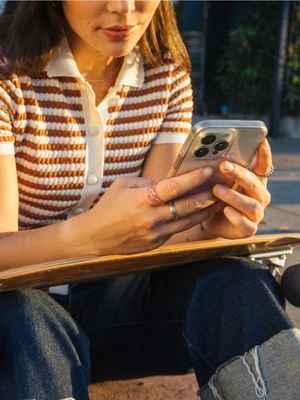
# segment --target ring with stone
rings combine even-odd
[[[275,169],[274,166],[275,165],[272,165],[270,171],[268,173],[264,174],[257,174],[256,172],[256,175],[263,178],[267,178],[273,174]]]
[[[153,186],[151,186],[146,188],[147,193],[147,197],[150,205],[153,206],[159,206],[165,204],[165,201],[162,200],[158,194],[156,188]]]

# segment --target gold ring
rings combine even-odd
[[[176,208],[175,203],[174,201],[170,201],[169,204],[169,208],[173,218],[174,221],[175,219],[175,221],[179,219],[180,218]]]

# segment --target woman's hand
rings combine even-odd
[[[80,246],[80,253],[84,252],[91,255],[126,254],[145,251],[158,247],[170,238],[173,234],[187,230],[198,224],[209,216],[207,208],[216,201],[210,190],[195,194],[188,193],[199,187],[213,174],[212,168],[203,168],[178,176],[162,180],[154,186],[158,197],[161,201],[160,205],[156,204],[155,199],[149,190],[154,183],[148,178],[123,177],[116,180],[93,208],[86,213],[74,217],[70,227],[75,233],[74,247]],[[176,221],[171,212],[168,202],[176,199],[176,209],[179,217]]]
[[[227,178],[234,180],[235,182],[242,191],[235,190],[225,185],[218,184],[213,187],[213,195],[221,201],[210,207],[211,217],[202,223],[202,227],[208,238],[214,238],[218,237],[234,239],[246,237],[254,235],[257,231],[258,225],[264,217],[264,209],[269,205],[271,198],[270,194],[261,179],[255,174],[262,175],[268,174],[272,167],[272,160],[271,151],[267,140],[264,140],[259,147],[257,153],[253,166],[253,173],[245,168],[233,163],[223,162],[220,165],[220,172]]]

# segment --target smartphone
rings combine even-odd
[[[201,167],[211,166],[215,171],[211,179],[201,186],[201,191],[206,190],[217,183],[225,183],[230,186],[234,187],[235,183],[222,175],[219,171],[219,165],[221,161],[226,160],[232,161],[245,167],[251,169],[258,146],[268,134],[268,130],[264,122],[255,120],[204,120],[199,122],[192,127],[191,131],[182,147],[174,164],[168,173],[168,177],[182,174]]]

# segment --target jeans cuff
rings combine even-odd
[[[300,331],[295,328],[282,331],[261,345],[255,347],[243,355],[232,359],[220,366],[210,380],[207,385],[200,389],[199,394],[201,400],[294,400],[299,398],[300,388]]]

